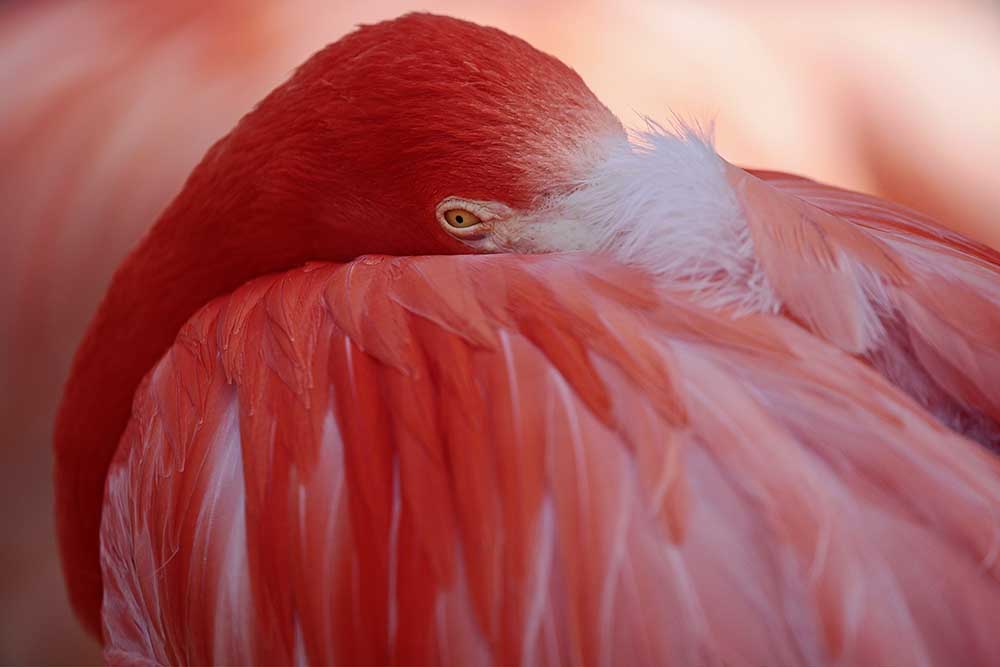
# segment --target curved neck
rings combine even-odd
[[[433,236],[424,239],[403,219],[392,219],[365,201],[370,201],[344,173],[319,172],[324,180],[288,179],[289,152],[251,140],[255,133],[238,130],[214,146],[191,176],[180,195],[113,276],[110,287],[77,352],[56,421],[54,438],[57,530],[71,602],[89,630],[99,637],[102,590],[99,557],[99,530],[106,474],[130,415],[132,396],[144,376],[167,350],[185,321],[209,300],[228,293],[252,278],[298,266],[308,261],[347,261],[361,254],[433,254],[463,251],[460,245],[449,246]]]
[[[540,173],[557,173],[566,157],[556,144],[579,146],[592,129],[618,123],[574,75],[552,58],[539,61],[557,84],[552,96],[538,95],[530,77],[524,86],[501,85],[450,61],[435,44],[428,53],[443,69],[415,70],[411,55],[411,37],[424,32],[423,19],[413,19],[401,34],[394,27],[342,40],[315,55],[241,120],[234,131],[210,150],[177,198],[116,274],[75,358],[55,427],[56,513],[63,564],[72,603],[92,633],[99,634],[102,591],[99,556],[99,531],[106,473],[128,421],[133,394],[146,373],[168,349],[182,325],[202,305],[253,278],[311,261],[346,261],[365,253],[408,255],[471,252],[469,248],[445,233],[435,221],[435,205],[448,194],[493,200],[500,192],[513,208],[527,206],[543,194]],[[504,105],[482,95],[449,97],[440,86],[454,68],[459,92],[467,79],[496,91]],[[539,123],[568,135],[545,142]]]
[[[172,343],[183,323],[204,304],[257,276],[294,267],[312,259],[347,259],[331,249],[331,233],[313,224],[257,225],[248,240],[244,223],[208,206],[194,204],[198,190],[187,190],[167,212],[113,276],[112,282],[77,352],[54,429],[57,525],[63,564],[71,600],[88,629],[99,637],[102,590],[99,560],[99,530],[105,478],[120,437],[129,419],[133,393],[142,379]]]

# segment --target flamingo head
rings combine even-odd
[[[717,304],[765,300],[747,287],[755,282],[741,211],[726,178],[727,168],[703,134],[684,128],[670,133],[654,124],[630,135],[573,70],[515,36],[460,20],[427,14],[413,14],[361,28],[315,54],[208,153],[175,205],[184,217],[224,219],[223,237],[261,246],[290,242],[289,256],[342,262],[366,253],[398,255],[497,252],[600,251],[649,270],[669,282],[691,286]],[[212,207],[210,211],[186,210],[193,201]]]
[[[575,72],[560,61],[499,30],[441,16],[414,14],[362,28],[316,54],[242,122],[230,138],[241,163],[257,165],[255,206],[269,221],[295,218],[318,247],[312,258],[346,260],[365,253],[426,254],[482,252],[598,251],[650,271],[668,284],[688,288],[714,305],[733,304],[745,310],[767,309],[772,298],[760,289],[741,208],[727,179],[731,169],[715,152],[706,134],[679,124],[669,132],[653,122],[642,131],[628,133]]]
[[[540,207],[568,192],[610,141],[625,141],[622,126],[570,67],[501,31],[442,16],[414,14],[361,28],[312,56],[285,84],[274,91],[208,154],[188,185],[195,195],[201,182],[215,205],[230,206],[225,217],[238,222],[288,220],[326,236],[333,230],[328,250],[321,248],[316,259],[345,259],[365,253],[428,254],[489,250],[489,230],[498,222]]]

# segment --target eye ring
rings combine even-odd
[[[454,208],[443,211],[442,215],[449,226],[459,229],[466,229],[481,224],[482,220],[477,214],[463,208]]]
[[[448,196],[439,202],[435,209],[435,216],[441,228],[449,235],[465,243],[477,246],[493,233],[495,226],[510,218],[513,212],[509,206],[501,202],[476,200],[455,196]]]

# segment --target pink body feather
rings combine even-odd
[[[579,255],[537,257],[363,258],[349,265],[316,265],[252,283],[202,309],[144,383],[110,473],[102,527],[105,634],[111,662],[148,658],[163,664],[255,663],[430,664],[991,664],[1000,658],[1000,641],[991,622],[1000,611],[999,466],[992,454],[944,429],[865,365],[781,318],[753,316],[737,322],[654,291],[635,272]],[[371,285],[344,302],[345,289],[358,283]]]

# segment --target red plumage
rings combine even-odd
[[[913,662],[921,659],[989,663],[1000,651],[988,620],[999,611],[994,510],[1000,498],[997,463],[992,454],[946,431],[873,371],[789,323],[766,317],[734,322],[679,300],[651,299],[640,274],[583,256],[363,259],[348,265],[316,265],[253,282],[200,311],[137,393],[135,412],[111,468],[102,529],[106,640],[125,664],[144,656],[166,664],[293,662],[368,664],[578,663],[690,664],[699,660],[760,664]],[[459,323],[449,302],[456,286],[477,302]],[[523,325],[524,300],[547,315],[547,327]],[[582,360],[575,345],[547,346],[552,329],[590,350]],[[659,364],[658,383],[647,383],[641,357]],[[426,286],[417,302],[405,296],[415,283]],[[367,317],[393,326],[365,332]]]
[[[995,440],[1000,401],[989,381],[1000,354],[997,255],[896,207],[785,175],[724,169],[748,230],[753,261],[781,308],[749,314],[705,306],[689,291],[598,254],[460,256],[472,251],[437,222],[437,205],[448,196],[503,203],[526,221],[577,190],[601,156],[601,141],[624,138],[621,127],[571,70],[514,37],[451,19],[414,15],[359,30],[314,56],[211,149],[177,198],[117,273],[75,361],[56,428],[58,519],[63,558],[74,604],[91,631],[102,628],[109,662],[573,663],[993,662],[1000,647],[986,620],[998,613],[996,550],[999,486],[995,456],[962,436]]]

